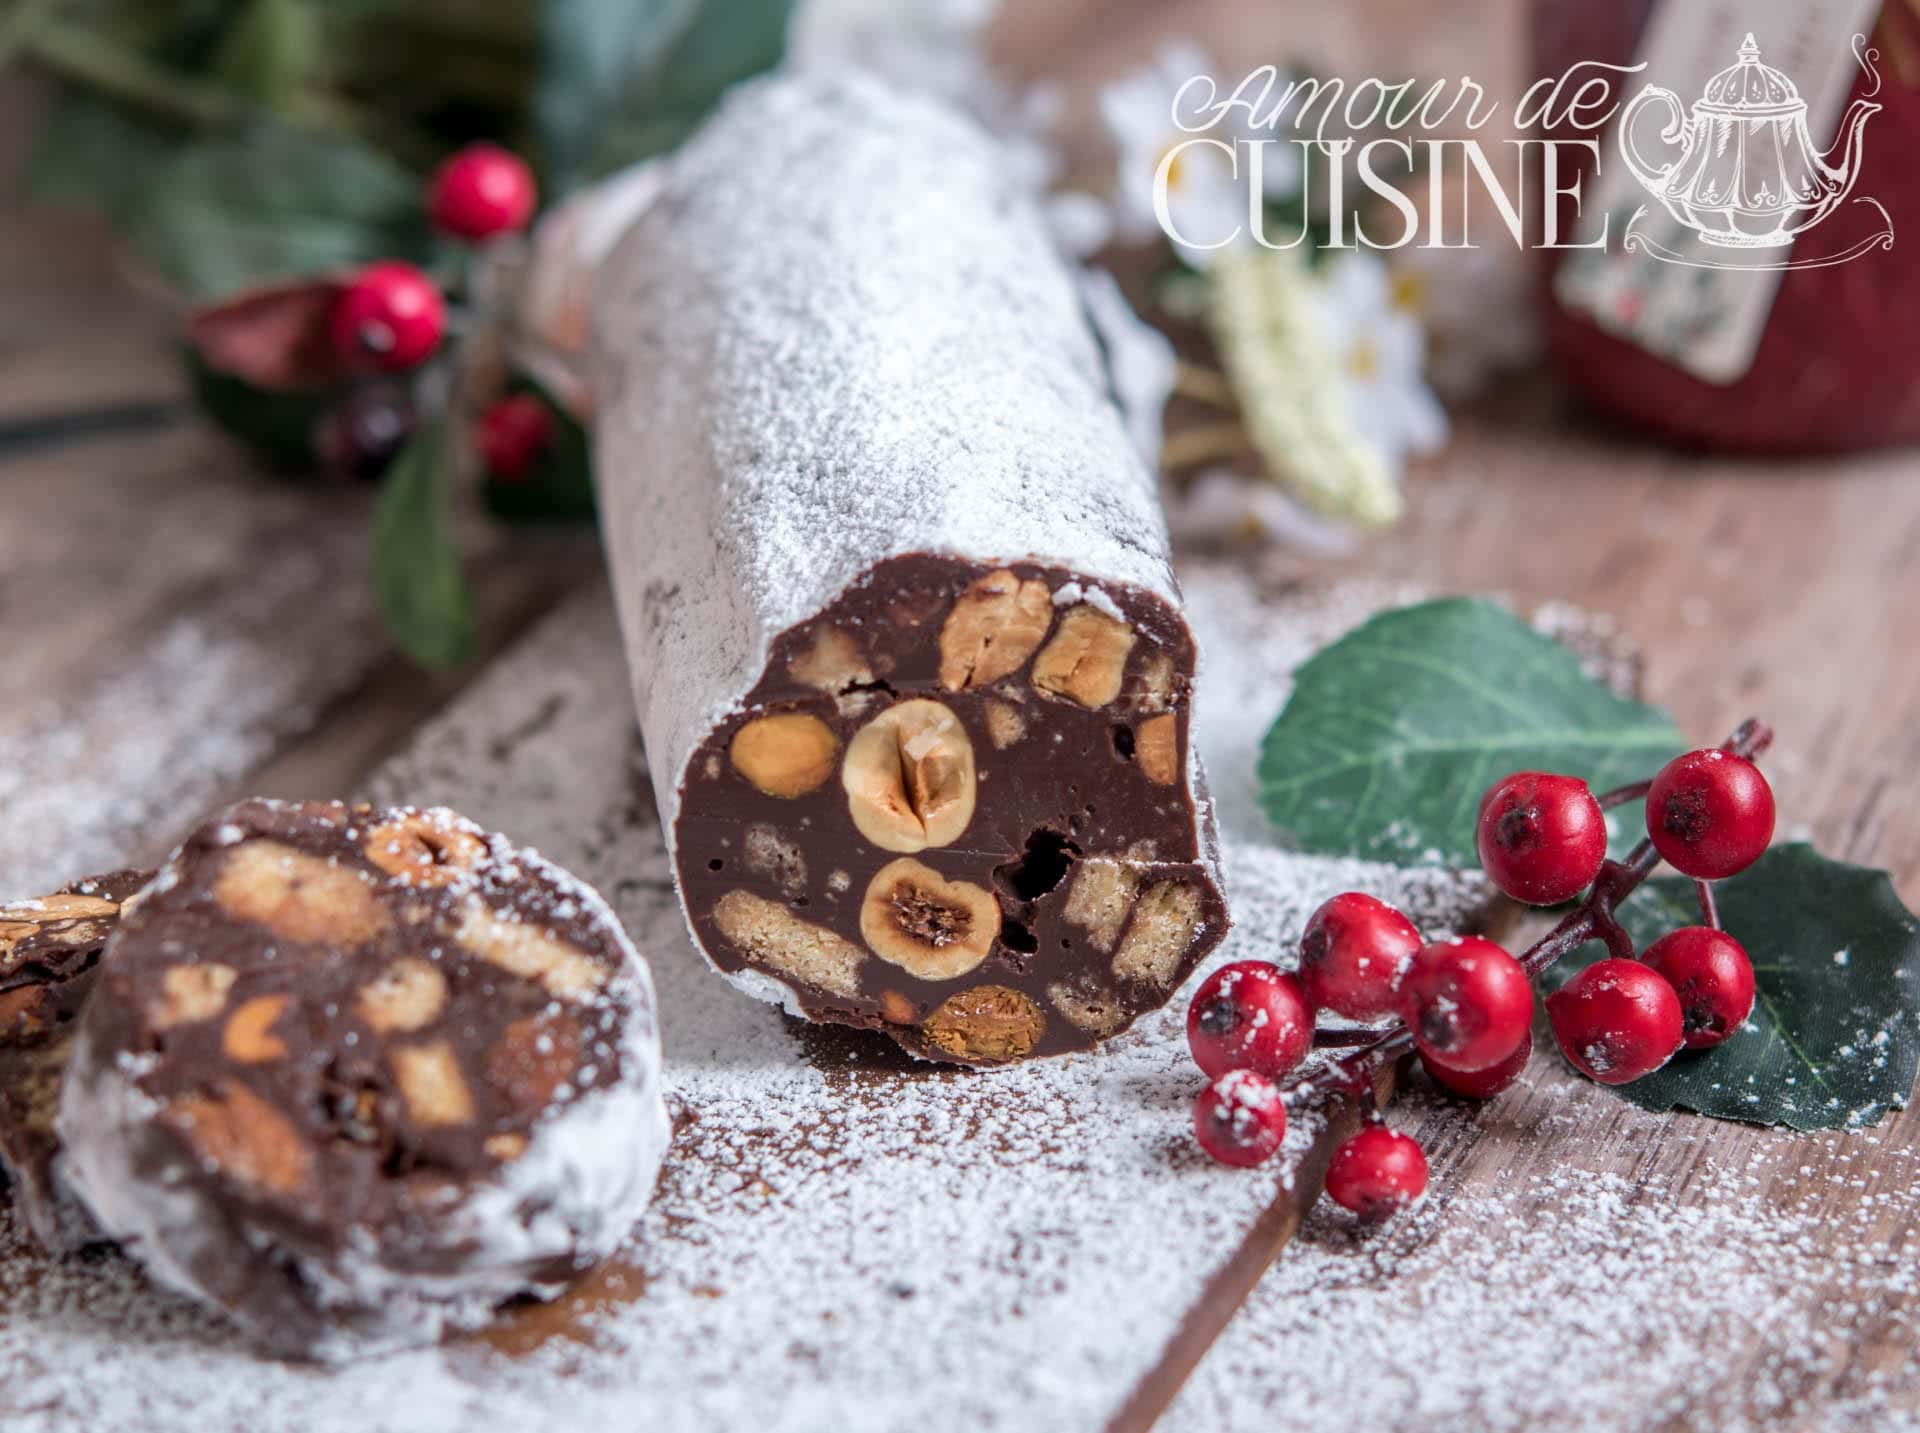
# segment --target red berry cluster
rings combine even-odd
[[[418,266],[399,260],[383,260],[365,266],[344,283],[332,307],[329,336],[336,354],[351,372],[366,375],[416,371],[440,350],[448,332],[448,301],[436,281]],[[517,156],[492,144],[474,144],[451,156],[429,182],[425,202],[430,218],[443,233],[464,242],[479,243],[525,229],[535,211],[537,192],[532,170]],[[527,476],[552,436],[553,416],[538,397],[523,393],[500,398],[481,415],[475,437],[489,474],[509,482]]]
[[[1573,1066],[1602,1083],[1623,1083],[1658,1069],[1681,1048],[1707,1048],[1728,1038],[1748,1017],[1756,994],[1752,967],[1740,944],[1720,928],[1708,882],[1742,871],[1765,851],[1775,825],[1772,790],[1740,748],[1758,752],[1771,734],[1750,723],[1725,748],[1693,752],[1669,763],[1652,781],[1597,797],[1583,780],[1541,772],[1517,772],[1494,784],[1481,801],[1476,835],[1482,865],[1501,892],[1532,905],[1559,904],[1587,892],[1585,904],[1520,959],[1480,936],[1426,942],[1403,913],[1361,892],[1338,894],[1315,911],[1301,937],[1297,975],[1260,960],[1225,965],[1202,983],[1189,1008],[1187,1026],[1191,1054],[1211,1081],[1194,1106],[1194,1131],[1204,1150],[1223,1163],[1250,1167],[1272,1156],[1285,1140],[1287,1102],[1334,1090],[1363,1095],[1369,1076],[1403,1052],[1416,1052],[1434,1082],[1466,1098],[1489,1099],[1514,1081],[1532,1056],[1533,981],[1561,955],[1590,939],[1603,938],[1614,954],[1584,970],[1544,1002],[1556,1041]],[[1328,1195],[1365,1220],[1381,1218],[1421,1197],[1427,1182],[1427,1161],[1416,1140],[1390,1130],[1376,1116],[1335,1151],[1327,1176]],[[1706,924],[1672,931],[1637,955],[1612,911],[1661,857],[1698,882]],[[1354,1021],[1398,1021],[1361,1035],[1370,1042],[1353,1056],[1282,1087],[1315,1045],[1315,1014],[1322,1009]],[[1645,795],[1649,839],[1624,864],[1607,860],[1606,808]],[[1352,1043],[1346,1035],[1328,1031],[1325,1043]]]

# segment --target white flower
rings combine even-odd
[[[1177,358],[1166,336],[1137,317],[1112,274],[1104,269],[1084,268],[1077,273],[1082,302],[1103,353],[1111,394],[1135,445],[1150,468],[1158,468],[1162,443],[1162,417],[1175,380]]]
[[[1425,335],[1418,321],[1395,303],[1392,280],[1385,264],[1372,252],[1359,251],[1334,257],[1316,284],[1314,307],[1324,342],[1333,355],[1352,425],[1396,467],[1409,455],[1434,452],[1446,441],[1447,416],[1424,380]]]
[[[1182,146],[1167,168],[1167,215],[1182,238],[1166,235],[1180,256],[1195,267],[1205,267],[1232,234],[1234,243],[1250,243],[1248,152],[1238,141],[1273,138],[1226,123],[1192,134],[1174,123],[1174,102],[1183,85],[1196,76],[1208,75],[1221,82],[1204,52],[1188,42],[1164,47],[1152,64],[1124,76],[1100,92],[1098,109],[1119,155],[1114,197],[1116,235],[1129,242],[1142,242],[1162,232],[1154,201],[1158,177],[1171,152]],[[1301,179],[1299,151],[1291,144],[1267,144],[1261,174],[1266,197],[1284,196],[1296,190]]]

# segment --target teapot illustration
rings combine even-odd
[[[1710,244],[1741,248],[1780,247],[1826,218],[1843,202],[1857,177],[1864,125],[1883,106],[1865,99],[1856,100],[1843,118],[1838,164],[1814,151],[1807,124],[1807,106],[1789,77],[1762,62],[1752,33],[1738,50],[1738,63],[1710,78],[1690,117],[1672,91],[1649,85],[1624,109],[1619,126],[1622,153],[1631,172],[1673,216]],[[1672,119],[1660,136],[1665,145],[1679,145],[1679,157],[1664,166],[1650,163],[1636,145],[1632,124],[1647,105],[1666,105]]]

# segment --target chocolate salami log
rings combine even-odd
[[[675,160],[663,193],[605,262],[596,316],[597,461],[605,532],[651,769],[694,939],[736,983],[807,1018],[881,1029],[921,1056],[980,1065],[1087,1048],[1163,1002],[1227,929],[1200,770],[1188,744],[1195,645],[1182,617],[1154,480],[1129,442],[1076,289],[994,142],[960,116],[860,77],[782,77],[743,88]]]

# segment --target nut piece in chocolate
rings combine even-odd
[[[1179,615],[1159,597],[1041,564],[914,555],[882,564],[834,605],[780,637],[762,680],[689,765],[674,853],[697,935],[722,969],[772,978],[810,1018],[876,1028],[926,1058],[984,1066],[1091,1047],[1163,1002],[1227,927],[1201,813],[1186,785],[1193,643]],[[812,682],[827,652],[844,655],[855,632],[862,669],[881,674],[858,703]],[[782,762],[742,763],[738,752],[782,731],[807,737],[782,743]],[[818,762],[833,756],[839,780],[821,780]],[[767,778],[774,768],[804,773],[793,781]]]
[[[216,815],[194,832],[120,920],[97,968],[59,1094],[60,1174],[106,1236],[121,1242],[158,1281],[223,1311],[275,1353],[332,1360],[425,1341],[484,1321],[501,1301],[526,1293],[549,1296],[616,1247],[648,1200],[667,1137],[651,986],[646,968],[601,898],[560,869],[447,811],[249,800]]]
[[[148,882],[151,872],[122,871],[77,882],[42,898],[0,904],[0,1169],[5,1171],[17,1211],[35,1240],[51,1254],[68,1251],[100,1239],[87,1213],[64,1189],[55,1170],[59,1144],[54,1126],[61,1087],[71,1052],[77,1019],[99,974],[102,951],[119,921],[123,904]]]

